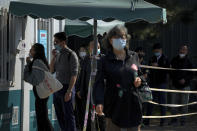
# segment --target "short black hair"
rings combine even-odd
[[[59,32],[57,33],[53,36],[61,41],[66,41],[67,39],[66,33],[64,32]]]
[[[153,46],[153,50],[158,49],[162,49],[162,45],[159,43],[155,43]]]
[[[143,47],[140,46],[136,48],[135,51],[136,52],[144,51]]]

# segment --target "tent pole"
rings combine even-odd
[[[36,34],[36,19],[34,19],[34,43],[32,44],[36,43],[36,36],[35,38]]]
[[[21,115],[20,113],[21,117],[21,126],[20,124],[21,128],[21,129],[19,130],[24,131],[24,127],[23,129],[24,125],[24,68],[25,60],[24,59],[26,58],[22,57],[20,58],[21,62],[21,113],[20,111]],[[25,24],[26,20],[26,17],[23,17],[22,20],[22,40],[25,40],[25,26],[26,22]]]
[[[93,24],[94,28],[94,31],[93,29],[94,35],[93,34],[94,41],[94,46],[93,55],[96,56],[97,54],[98,45],[97,34],[97,21],[98,20],[94,19],[94,26]],[[93,71],[97,70],[96,69],[96,59],[93,59]]]
[[[88,106],[91,104],[91,106],[95,106],[94,105],[92,94],[92,91],[93,87],[96,74],[97,64],[96,56],[97,54],[97,46],[98,48],[97,42],[98,44],[97,37],[97,21],[95,18],[94,21],[93,29],[94,35],[93,33],[94,42],[93,57],[91,57],[91,72],[88,88],[88,92],[86,104],[85,118],[84,121],[83,131],[86,131],[87,126],[87,122],[89,118],[88,117],[89,111],[89,107],[90,107],[91,113],[91,130],[94,131],[95,131],[94,115],[95,113],[94,114],[95,109],[92,109],[92,107]]]
[[[97,42],[97,21],[98,20],[94,19],[94,24],[93,22],[94,30],[93,28],[94,36],[94,55],[98,54],[97,53],[97,45],[98,47]]]
[[[93,98],[92,93],[93,95],[92,90],[93,92],[93,86],[96,74],[97,66],[97,62],[96,57],[93,57],[91,64],[92,64],[91,67],[91,74],[92,72],[91,79],[91,85],[92,83],[91,88],[91,104],[94,105]],[[97,34],[97,21],[98,20],[94,19],[93,26],[93,33],[94,43],[93,56],[97,56],[98,43]]]
[[[93,87],[96,75],[97,67],[97,60],[95,56],[92,61],[91,71],[92,73],[91,78],[92,76],[91,81],[91,105],[93,106],[92,109],[91,120],[92,118],[92,124],[91,128],[92,126],[92,131],[93,131],[97,130],[95,128],[95,119],[94,121],[95,117],[95,105],[93,99]],[[97,21],[98,20],[94,19],[93,30],[94,34],[93,38],[94,36],[94,46],[93,55],[96,56],[97,56],[98,45],[97,32]]]

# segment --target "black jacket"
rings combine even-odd
[[[122,128],[128,128],[140,125],[141,123],[142,118],[141,103],[139,96],[138,89],[134,87],[133,83],[136,76],[137,77],[138,76],[138,72],[134,69],[138,68],[139,70],[139,65],[138,56],[135,52],[129,51],[126,50],[126,57],[125,61],[117,60],[115,56],[112,51],[107,54],[106,56],[102,57],[98,64],[98,68],[94,86],[93,91],[93,96],[96,103],[97,104],[104,103],[104,112],[106,116],[106,117],[111,118],[113,123]]]
[[[181,89],[179,88],[183,88],[189,85],[190,83],[191,78],[192,80],[192,72],[186,71],[171,71],[171,76],[173,84],[175,87]],[[192,68],[192,64],[188,58],[186,55],[186,57],[181,59],[179,56],[176,56],[176,57],[172,59],[171,63],[171,67],[177,69],[190,69]],[[179,79],[180,80],[183,79],[186,81],[184,85],[183,83],[183,85],[179,83]]]
[[[86,100],[88,91],[89,84],[91,71],[91,59],[89,55],[87,55],[83,60],[81,63],[81,68],[78,78],[76,85],[76,88],[77,92],[80,91],[80,96],[83,97],[81,98]],[[99,58],[103,55],[101,54],[99,54],[98,59],[101,59]]]
[[[149,79],[150,81],[150,86],[152,86],[165,83],[167,82],[167,74],[170,72],[167,70],[160,70],[150,69]],[[162,55],[157,61],[157,57],[155,56],[154,56],[150,59],[149,63],[151,66],[151,63],[157,63],[159,68],[160,67],[168,68],[169,66],[170,65],[168,60],[166,56],[162,54]]]
[[[90,56],[86,56],[81,63],[82,64],[81,67],[80,73],[78,77],[78,79],[76,85],[76,90],[79,91],[80,91],[80,95],[82,98],[83,99],[87,100],[86,99],[88,90],[89,80],[90,80],[91,68],[91,61]]]

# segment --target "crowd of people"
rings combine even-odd
[[[172,81],[173,89],[189,91],[190,89],[190,82],[192,78],[192,73],[187,71],[177,71],[161,70],[140,68],[140,65],[149,65],[155,67],[159,67],[181,69],[192,69],[192,64],[188,57],[188,49],[187,45],[181,46],[179,50],[178,55],[173,58],[171,62],[169,60],[162,50],[162,45],[158,43],[154,44],[153,49],[153,56],[148,63],[144,59],[145,53],[142,47],[139,47],[134,51],[129,50],[129,36],[126,27],[119,25],[117,25],[109,31],[98,45],[97,54],[97,71],[95,81],[93,86],[92,99],[90,103],[89,113],[86,130],[89,131],[93,129],[100,131],[140,131],[141,125],[150,125],[150,119],[142,119],[143,114],[151,116],[155,105],[147,103],[142,103],[139,93],[139,90],[145,80],[152,88],[167,89],[167,81],[170,76]],[[47,103],[48,98],[44,99],[39,98],[36,91],[36,87],[44,78],[43,71],[31,68],[35,65],[56,74],[56,78],[63,84],[63,88],[59,91],[53,94],[53,101],[59,125],[62,131],[73,131],[82,130],[84,125],[86,106],[89,83],[91,75],[91,60],[93,56],[94,43],[91,39],[86,46],[80,47],[77,53],[68,48],[67,43],[67,35],[63,32],[59,32],[54,35],[54,45],[55,49],[52,52],[53,57],[49,65],[44,54],[44,48],[41,44],[37,43],[33,45],[30,51],[30,56],[26,60],[27,64],[25,68],[25,81],[31,83],[33,86],[34,91],[37,122],[38,131],[52,131],[53,128],[48,118]],[[189,94],[172,94],[172,104],[187,104],[189,101]],[[167,104],[167,94],[164,92],[152,92],[153,100],[161,104]],[[180,111],[176,110],[178,108],[172,108],[172,114],[183,113],[187,113],[187,106],[183,106]],[[96,105],[95,122],[92,123],[91,119],[93,103]],[[162,116],[166,116],[166,107],[162,106],[160,108],[160,112]],[[166,122],[165,119],[160,119],[160,126],[164,126]],[[185,125],[185,117],[181,117],[180,121],[181,125]],[[177,124],[178,120],[174,118],[168,124]],[[104,55],[101,51],[101,47],[105,50]]]
[[[169,87],[173,90],[191,91],[190,90],[190,83],[192,79],[193,75],[193,73],[189,71],[181,71],[179,70],[171,71],[167,69],[166,70],[144,69],[144,74],[149,77],[146,77],[150,87],[160,89],[165,89],[170,88],[167,86],[172,85]],[[161,44],[157,43],[153,45],[153,56],[149,61],[148,65],[156,67],[160,67],[178,69],[192,69],[192,65],[191,61],[188,56],[188,46],[186,45],[181,45],[177,54],[170,62],[168,58],[164,53],[163,53]],[[189,100],[189,94],[187,93],[171,93],[170,103],[173,104],[188,104]],[[153,100],[154,102],[158,102],[160,104],[167,104],[167,96],[170,96],[165,92],[154,92],[153,90]],[[187,105],[179,108],[171,108],[171,114],[173,115],[182,114],[186,114],[188,113],[188,109]],[[179,121],[181,126],[185,125],[186,121],[186,117],[180,117],[180,121],[175,117],[168,121],[168,125],[179,125],[178,123]],[[152,114],[154,106],[153,104],[145,103],[144,106],[144,111],[146,116],[152,116]],[[166,113],[166,109],[168,109],[164,106],[160,106],[160,115],[165,117]],[[145,53],[142,47],[141,47],[136,50],[136,51],[139,55],[139,59],[141,56],[141,54],[145,54]],[[164,126],[166,122],[167,123],[166,119],[161,118],[160,122],[160,126]],[[145,119],[143,122],[144,125],[149,125],[150,123],[150,119]],[[144,62],[143,58],[140,59],[142,65],[143,63],[148,64]]]

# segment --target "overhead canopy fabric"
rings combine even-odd
[[[68,36],[74,35],[82,37],[86,37],[92,34],[93,34],[93,30],[91,25],[85,21],[76,20],[72,20],[66,19],[65,22],[65,31]]]
[[[82,37],[86,37],[92,35],[93,33],[93,19],[88,20],[86,21],[74,20],[66,19],[65,22],[65,31],[68,36],[74,35]],[[123,25],[126,23],[121,21],[115,20],[110,22],[106,22],[101,20],[98,20],[97,23],[97,34],[101,34],[101,35],[106,32],[107,32],[116,25],[121,24],[119,25]]]
[[[13,14],[19,16],[31,15],[34,18],[51,18],[62,19],[66,18],[71,19],[76,19],[80,18],[85,17],[93,18],[99,20],[103,20],[107,18],[112,18],[123,21],[128,22],[126,21],[143,20],[144,20],[151,23],[161,22],[160,21],[166,22],[166,10],[150,3],[146,2],[143,0],[20,0],[16,1],[11,1],[10,4],[9,11]],[[137,2],[132,2],[134,1],[139,1]]]

